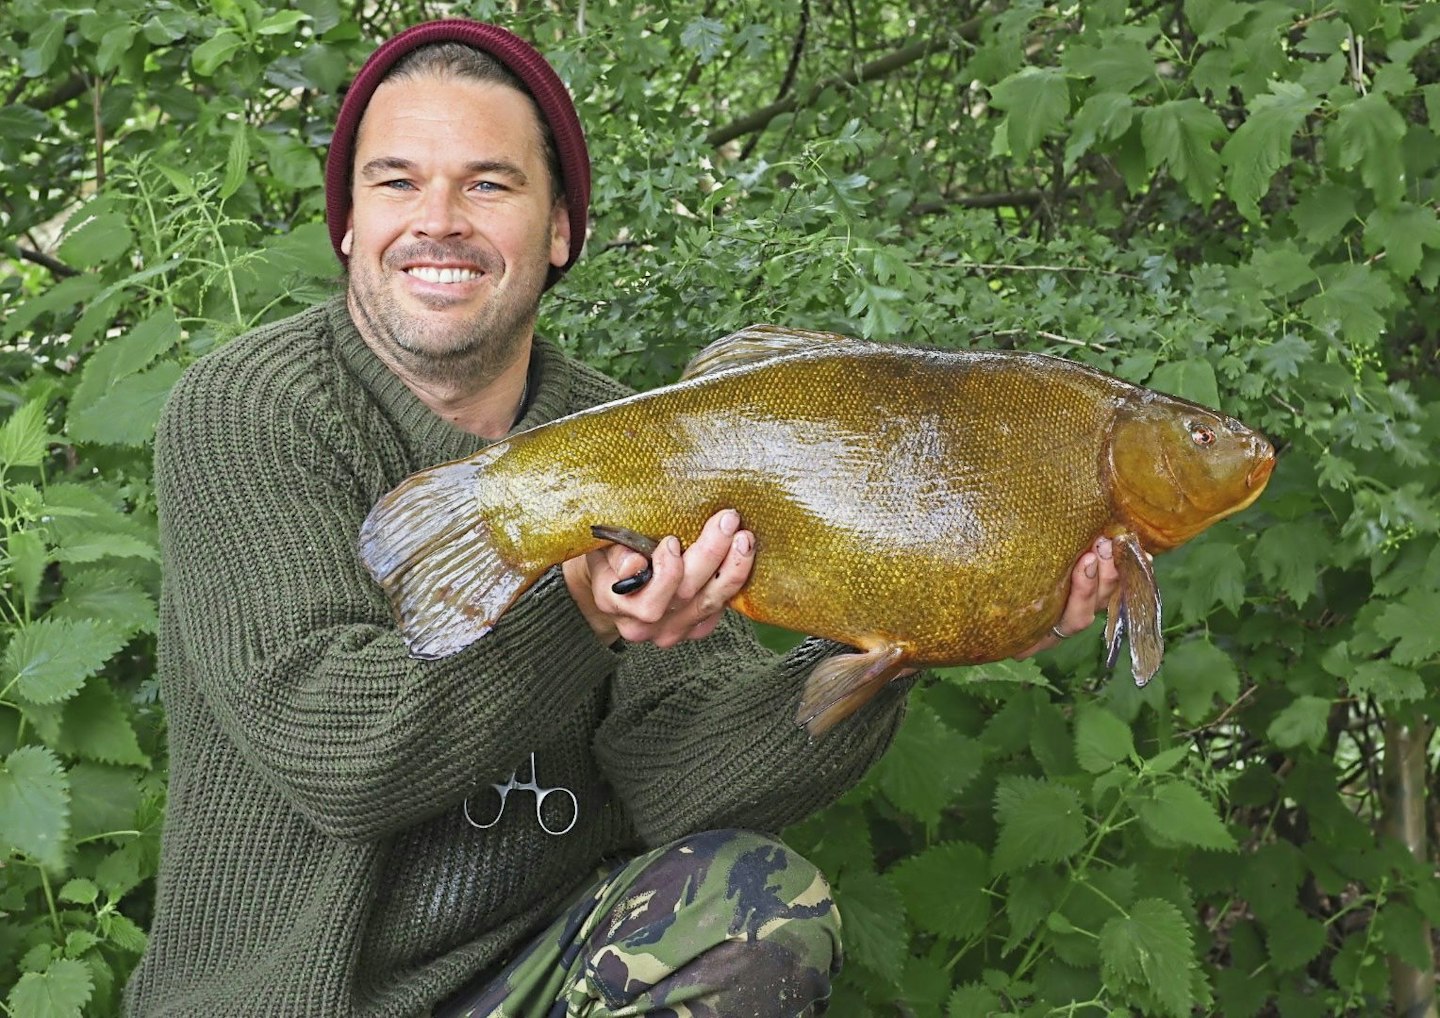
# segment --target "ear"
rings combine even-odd
[[[347,216],[346,230],[341,241],[341,251],[347,258],[352,254],[354,229],[353,231],[353,210]]]
[[[557,268],[563,267],[569,259],[571,232],[567,205],[564,200],[553,202],[551,216],[551,234],[550,263]]]

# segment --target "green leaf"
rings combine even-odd
[[[129,636],[137,631],[155,633],[158,623],[155,602],[134,580],[114,569],[86,569],[68,577],[60,600],[50,609],[48,617],[76,621],[87,619],[103,619]]]
[[[1257,250],[1251,259],[1250,266],[1254,270],[1256,279],[1273,295],[1284,296],[1316,282],[1316,275],[1312,266],[1313,254],[1301,250],[1293,243],[1285,243]],[[1287,333],[1285,339],[1297,339],[1291,334]]]
[[[1045,136],[1061,127],[1069,113],[1070,102],[1068,81],[1063,72],[1054,68],[1044,68],[1031,65],[1025,67],[994,85],[991,91],[991,102],[996,108],[1006,111],[1007,115],[1000,129],[1008,140],[1007,150],[1012,157],[1019,160],[1027,156]]]
[[[66,882],[59,892],[59,897],[62,901],[81,904],[91,904],[98,900],[99,894],[99,889],[92,881],[82,878],[75,878]]]
[[[688,23],[681,32],[681,43],[685,48],[697,52],[701,64],[708,63],[721,53],[728,39],[729,32],[724,23],[707,17],[698,17]]]
[[[1307,93],[1303,86],[1292,82],[1276,80],[1270,83],[1271,92],[1257,97],[1251,105],[1248,118],[1231,136],[1221,152],[1222,161],[1227,169],[1226,184],[1230,196],[1243,216],[1253,222],[1260,220],[1258,203],[1267,191],[1274,173],[1291,162],[1291,140],[1318,105],[1320,99]]]
[[[946,842],[928,848],[896,865],[887,875],[901,895],[911,920],[921,930],[949,940],[960,941],[979,933],[985,928],[990,916],[990,897],[986,892],[988,861],[984,852],[977,846],[963,842]]]
[[[301,23],[310,20],[311,15],[302,10],[277,11],[266,18],[256,27],[257,35],[280,35],[290,33]]]
[[[1280,749],[1292,749],[1303,745],[1313,749],[1318,749],[1326,737],[1331,701],[1324,698],[1306,695],[1298,697],[1273,719],[1267,730],[1267,736]]]
[[[1301,231],[1302,238],[1309,243],[1318,247],[1324,247],[1343,235],[1344,228],[1356,217],[1355,197],[1354,190],[1332,182],[1327,181],[1312,188],[1300,196],[1293,213],[1294,221]]]
[[[11,534],[6,549],[8,569],[11,581],[15,584],[21,603],[34,609],[45,569],[50,560],[45,540],[34,530],[17,530]]]
[[[1374,632],[1388,642],[1394,642],[1391,658],[1394,663],[1401,665],[1416,665],[1432,661],[1440,656],[1440,590],[1433,589],[1413,588],[1403,597],[1386,605],[1373,623]]]
[[[1134,751],[1133,735],[1130,726],[1107,710],[1091,706],[1078,709],[1075,724],[1076,755],[1079,765],[1089,773],[1098,774],[1108,770],[1117,762],[1127,759]]]
[[[1106,986],[1124,996],[1136,985],[1149,987],[1165,1013],[1180,1018],[1188,1018],[1193,1006],[1192,975],[1196,965],[1191,932],[1178,908],[1166,900],[1148,898],[1135,903],[1128,917],[1114,917],[1106,922],[1100,932],[1101,974]]]
[[[46,399],[40,398],[29,401],[13,412],[0,427],[0,464],[8,468],[39,466],[43,461],[51,439],[46,426]]]
[[[1093,79],[1095,93],[1130,93],[1141,85],[1154,80],[1156,76],[1155,60],[1148,48],[1136,39],[1126,38],[1110,38],[1102,45],[1092,46],[1077,42],[1067,46],[1061,56],[1062,65],[1076,75]]]
[[[21,103],[16,102],[0,107],[0,138],[15,141],[23,141],[31,143],[50,127],[50,122],[43,113]]]
[[[1130,95],[1115,93],[1098,93],[1087,99],[1071,122],[1065,154],[1065,166],[1072,169],[1081,156],[1095,147],[1097,142],[1117,139],[1129,129],[1137,111]]]
[[[1423,698],[1426,693],[1424,681],[1414,668],[1406,668],[1387,660],[1369,660],[1356,665],[1347,676],[1347,685],[1351,693],[1357,696],[1372,696],[1383,706],[1413,701]]]
[[[109,532],[80,533],[72,538],[65,539],[61,547],[54,552],[54,560],[65,563],[84,563],[110,557],[126,558],[136,557],[159,562],[159,554],[154,545],[137,537],[126,534]]]
[[[1164,667],[1167,687],[1172,691],[1180,714],[1188,722],[1197,723],[1211,714],[1217,695],[1224,706],[1234,702],[1239,693],[1240,678],[1234,662],[1229,655],[1204,638],[1191,638],[1166,648]]]
[[[76,841],[134,829],[140,801],[139,772],[133,769],[81,761],[71,766],[69,771],[72,836]],[[134,842],[130,836],[120,836],[115,839],[124,844]],[[101,879],[102,886],[110,887]]]
[[[137,33],[137,28],[132,24],[121,24],[108,31],[101,37],[96,53],[96,68],[104,75],[117,68],[132,44]]]
[[[232,125],[231,141],[228,148],[225,173],[218,196],[222,200],[229,198],[243,185],[248,178],[250,150],[248,126],[242,121]]]
[[[55,16],[48,19],[35,31],[31,34],[27,46],[20,51],[20,66],[25,77],[33,78],[42,76],[48,71],[58,55],[68,27],[67,17],[57,11]]]
[[[167,396],[182,372],[182,366],[176,361],[164,361],[154,367],[123,378],[113,384],[106,393],[87,406],[72,409],[66,426],[70,436],[77,441],[113,445],[142,446],[150,442]]]
[[[1312,518],[1304,518],[1296,521],[1272,523],[1262,531],[1255,546],[1254,559],[1260,573],[1267,583],[1273,583],[1299,607],[1317,592],[1322,559],[1330,545],[1331,539],[1320,522]]]
[[[1219,406],[1220,400],[1214,369],[1208,360],[1201,359],[1188,359],[1163,364],[1156,368],[1146,383],[1148,387],[1214,408]]]
[[[971,982],[957,987],[947,1003],[946,1010],[946,1018],[976,1018],[1004,1013],[1006,1009],[999,995],[983,984]]]
[[[25,853],[46,866],[57,868],[62,865],[69,824],[69,791],[65,773],[54,753],[46,747],[25,746],[10,753],[0,771],[0,849]]]
[[[276,181],[289,190],[300,192],[321,187],[323,183],[319,158],[314,149],[292,136],[263,135],[262,140],[267,151],[269,171]]]
[[[205,77],[211,76],[239,49],[244,45],[244,39],[233,31],[227,29],[197,46],[191,53],[191,64],[196,74]]]
[[[1370,345],[1375,344],[1386,327],[1386,318],[1381,312],[1395,302],[1395,296],[1386,279],[1372,267],[1365,264],[1326,265],[1320,272],[1322,291],[1303,302],[1302,310],[1309,320],[1322,328],[1332,327],[1352,343]]]
[[[995,797],[995,811],[1000,830],[993,858],[993,869],[998,873],[1012,872],[1042,863],[1061,861],[1079,852],[1085,844],[1086,822],[1080,797],[1072,788],[1029,777],[1008,775],[1000,778]]]
[[[1226,127],[1216,113],[1197,98],[1169,101],[1147,109],[1142,118],[1142,136],[1149,166],[1153,169],[1165,165],[1176,180],[1185,185],[1191,200],[1207,207],[1215,196],[1215,190],[1221,175],[1221,160],[1214,143],[1226,135]]]
[[[1380,206],[1394,205],[1403,196],[1405,185],[1403,143],[1406,133],[1405,120],[1383,94],[1373,92],[1341,108],[1327,132],[1327,140],[1337,151],[1340,164],[1347,168],[1360,164],[1362,180],[1371,190]]]
[[[1407,202],[1400,202],[1394,206],[1377,208],[1365,224],[1365,251],[1372,254],[1384,250],[1385,266],[1400,280],[1405,281],[1413,278],[1420,268],[1426,248],[1433,250],[1440,249],[1440,220],[1433,209],[1427,206],[1417,206]]]
[[[157,357],[171,349],[181,339],[181,329],[171,310],[164,308],[130,328],[124,335],[106,339],[87,357],[71,401],[71,411],[90,409],[117,382],[142,370]]]
[[[21,976],[8,997],[8,1007],[14,1018],[79,1018],[93,991],[93,982],[90,968],[80,960],[61,958],[54,961],[42,972],[28,972]]]
[[[1239,848],[1211,804],[1197,789],[1184,781],[1168,781],[1155,788],[1150,798],[1141,803],[1137,811],[1142,823],[1160,846],[1189,845],[1207,849],[1233,851]]]
[[[141,751],[136,735],[121,701],[104,677],[93,675],[65,706],[60,738],[55,744],[56,749],[69,755],[106,763],[149,767],[152,761]]]
[[[1311,918],[1297,908],[1291,907],[1280,910],[1265,920],[1265,924],[1269,961],[1279,971],[1284,972],[1297,970],[1306,965],[1319,955],[1325,944],[1326,930],[1323,924]]]
[[[103,915],[100,920],[100,925],[108,940],[121,950],[137,955],[144,951],[147,943],[147,937],[144,931],[123,913],[111,912]]]
[[[134,239],[124,215],[116,212],[107,212],[83,219],[78,226],[70,231],[58,251],[59,257],[68,264],[78,267],[90,267],[115,262],[134,248]]]
[[[981,768],[983,755],[980,743],[949,730],[932,710],[920,704],[914,704],[892,746],[876,767],[875,777],[886,796],[900,810],[922,822],[932,832],[937,829],[943,810],[969,785]]]
[[[126,642],[123,632],[103,621],[91,620],[76,622],[52,620],[48,616],[18,629],[6,649],[4,659],[6,680],[18,678],[15,688],[16,695],[27,701],[38,704],[56,703],[74,696],[88,677],[100,669]]]
[[[1193,546],[1185,559],[1185,584],[1181,592],[1179,614],[1185,619],[1197,621],[1205,619],[1217,602],[1237,613],[1244,603],[1246,571],[1245,564],[1237,546],[1208,538]]]
[[[890,882],[875,874],[855,873],[848,876],[835,888],[835,899],[844,919],[846,955],[894,984],[899,984],[908,950],[908,937],[905,910],[900,893]]]

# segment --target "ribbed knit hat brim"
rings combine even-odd
[[[568,90],[542,55],[523,39],[501,27],[462,19],[446,19],[416,25],[382,44],[365,62],[344,96],[326,161],[325,176],[326,218],[332,246],[343,265],[349,261],[341,249],[351,209],[351,174],[357,129],[374,91],[392,67],[408,53],[423,45],[455,41],[482,50],[501,62],[520,79],[536,103],[551,131],[559,161],[570,226],[569,256],[563,267],[551,267],[550,285],[579,258],[586,236],[590,190],[590,164],[583,132]]]

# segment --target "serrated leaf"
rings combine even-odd
[[[1322,556],[1330,546],[1330,538],[1319,521],[1311,518],[1270,524],[1262,531],[1255,546],[1254,559],[1262,578],[1275,585],[1299,607],[1317,592]]]
[[[181,329],[172,312],[166,308],[135,325],[122,336],[104,339],[87,358],[71,400],[70,413],[91,407],[117,382],[142,370],[158,356],[172,348],[181,337]]]
[[[1114,93],[1098,93],[1088,98],[1072,120],[1064,158],[1066,167],[1073,168],[1080,156],[1091,150],[1097,142],[1114,140],[1124,134],[1130,127],[1136,112],[1133,100],[1129,95]]]
[[[900,810],[922,822],[931,832],[938,827],[942,811],[969,785],[981,768],[983,753],[979,742],[949,730],[932,710],[916,703],[912,708],[891,747],[876,767],[875,777],[886,796]]]
[[[140,800],[139,772],[128,768],[82,761],[71,766],[69,772],[72,836],[76,841],[134,829]]]
[[[1189,722],[1199,722],[1212,712],[1217,695],[1222,705],[1232,703],[1239,694],[1240,678],[1234,662],[1226,653],[1205,638],[1192,638],[1167,647],[1164,666],[1167,686],[1174,694],[1178,711]]]
[[[93,991],[93,982],[89,967],[79,960],[62,958],[53,961],[43,972],[29,972],[21,976],[8,998],[9,1012],[17,1018],[80,1018],[84,1005],[89,1001]]]
[[[1157,367],[1147,382],[1148,386],[1162,392],[1169,393],[1211,407],[1219,407],[1220,400],[1213,366],[1205,359],[1187,359],[1163,364]]]
[[[1078,42],[1066,47],[1061,56],[1062,65],[1076,75],[1093,79],[1095,92],[1130,93],[1139,86],[1155,79],[1156,75],[1155,59],[1147,47],[1135,39],[1123,38],[1118,39],[1110,38],[1102,45],[1091,46]]]
[[[1249,904],[1252,912],[1262,920],[1295,908],[1297,891],[1308,871],[1303,854],[1292,844],[1283,840],[1262,846],[1247,858],[1238,869],[1236,888]]]
[[[78,227],[72,230],[60,246],[58,253],[62,261],[74,266],[84,268],[115,262],[134,247],[134,236],[129,227],[125,216],[116,212],[105,212],[83,220]]]
[[[7,566],[10,579],[18,592],[20,601],[33,609],[36,604],[45,569],[50,560],[46,543],[36,530],[16,530],[10,536],[6,548]]]
[[[1150,898],[1135,902],[1128,917],[1115,917],[1106,922],[1100,932],[1101,972],[1105,984],[1123,996],[1136,985],[1149,987],[1165,1013],[1181,1018],[1189,1018],[1194,1000],[1191,979],[1195,964],[1192,934],[1178,908],[1168,901]]]
[[[105,763],[149,767],[151,762],[141,749],[126,712],[111,686],[102,676],[92,676],[77,695],[66,704],[62,721],[61,736],[54,747],[67,754]]]
[[[1377,208],[1365,223],[1364,246],[1367,253],[1373,254],[1383,251],[1385,255],[1385,267],[1403,282],[1410,279],[1419,271],[1426,249],[1440,249],[1440,219],[1430,207],[1401,202],[1394,206]]]
[[[146,933],[123,913],[111,912],[103,914],[100,918],[100,926],[107,939],[120,949],[137,955],[143,951],[147,942]]]
[[[102,942],[100,938],[87,930],[72,930],[66,935],[65,956],[69,958],[79,959]]]
[[[1076,757],[1080,766],[1089,773],[1098,774],[1108,770],[1117,762],[1127,759],[1134,751],[1133,735],[1130,726],[1110,712],[1100,707],[1084,707],[1077,712],[1075,727]]]
[[[121,379],[91,405],[72,410],[67,423],[68,433],[77,441],[114,445],[143,446],[151,440],[166,398],[180,376],[182,368],[178,362],[166,361],[152,368]]]
[[[1238,847],[1211,804],[1197,789],[1184,781],[1168,781],[1153,790],[1151,797],[1141,803],[1137,811],[1142,823],[1161,847],[1188,845],[1214,850],[1235,851]]]
[[[1280,749],[1292,749],[1303,745],[1313,749],[1319,748],[1326,736],[1331,703],[1328,699],[1308,695],[1298,697],[1275,717],[1267,729],[1267,737]]]
[[[1426,693],[1424,681],[1414,668],[1406,668],[1387,660],[1371,660],[1356,665],[1346,677],[1349,690],[1356,696],[1372,696],[1383,706],[1413,701],[1423,698]]]
[[[1200,621],[1208,616],[1217,602],[1232,611],[1238,612],[1244,602],[1246,567],[1238,549],[1234,544],[1211,540],[1203,540],[1191,548],[1185,561],[1186,582],[1182,590],[1178,610],[1180,617],[1189,620]]]
[[[1377,202],[1383,206],[1395,204],[1404,194],[1404,176],[1403,143],[1406,133],[1405,120],[1384,95],[1372,92],[1358,100],[1342,107],[1327,132],[1327,139],[1335,148],[1341,165],[1348,168],[1360,164],[1361,178],[1374,194]]]
[[[69,825],[69,788],[65,773],[58,760],[47,747],[27,746],[15,750],[7,757],[0,771],[0,849],[25,853],[44,865],[57,869],[62,864]]]
[[[1007,775],[1001,778],[995,795],[995,811],[1000,830],[993,857],[993,868],[998,873],[1012,872],[1042,863],[1061,861],[1079,852],[1084,847],[1086,827],[1083,806],[1078,793],[1068,787],[1029,777]]]
[[[707,63],[714,59],[724,48],[729,32],[724,23],[708,17],[698,17],[687,23],[681,32],[681,43],[685,48],[696,52],[701,63]]]
[[[159,553],[153,544],[127,534],[101,532],[82,535],[68,539],[53,554],[54,560],[64,563],[85,563],[111,557],[136,557],[159,562]]]
[[[1061,903],[1062,897],[1068,894],[1068,880],[1051,869],[1036,869],[1016,874],[1009,882],[1009,892],[1006,896],[1004,907],[1010,930],[1003,952],[1007,954],[1022,942]]]
[[[46,399],[38,398],[27,402],[10,414],[0,429],[0,465],[7,467],[23,467],[38,466],[43,462],[50,439],[46,424]]]
[[[1353,343],[1364,345],[1375,344],[1386,327],[1386,319],[1382,312],[1394,303],[1395,297],[1388,278],[1367,264],[1326,265],[1320,272],[1322,291],[1304,301],[1302,311],[1313,322],[1323,328],[1333,325]]]
[[[1212,43],[1223,36],[1228,30],[1243,21],[1247,13],[1247,6],[1234,0],[1185,0],[1183,7],[1186,19],[1202,44]]]
[[[112,569],[74,570],[75,575],[67,576],[61,600],[51,607],[48,617],[76,621],[87,619],[103,619],[128,635],[138,631],[154,633],[159,625],[155,601],[131,579]]]
[[[74,622],[50,619],[48,616],[17,629],[4,655],[5,677],[18,679],[13,690],[20,699],[37,704],[50,704],[66,700],[77,693],[86,679],[100,669],[126,642],[123,632],[101,621],[89,620]]]
[[[893,984],[898,984],[903,973],[905,956],[908,952],[908,933],[904,906],[900,893],[890,882],[875,874],[856,873],[849,876],[836,889],[836,901],[843,917],[847,955]]]
[[[1355,197],[1353,189],[1325,181],[1300,196],[1293,213],[1294,221],[1301,231],[1302,238],[1312,245],[1323,247],[1342,236],[1345,228],[1356,216]]]
[[[1373,623],[1373,630],[1388,643],[1395,643],[1390,656],[1393,662],[1400,665],[1418,665],[1440,657],[1440,590],[1416,588],[1411,590],[1402,598],[1385,605]]]
[[[1250,266],[1259,282],[1268,292],[1277,296],[1284,296],[1315,282],[1316,275],[1312,266],[1313,254],[1303,252],[1291,242],[1257,251],[1251,258]],[[1305,343],[1292,333],[1287,333],[1282,340],[1268,345],[1272,347],[1293,339]],[[1308,353],[1309,345],[1305,344],[1304,348]]]
[[[1251,105],[1247,119],[1231,136],[1220,154],[1227,171],[1226,184],[1229,195],[1242,215],[1253,222],[1260,221],[1258,201],[1267,191],[1275,173],[1290,162],[1292,140],[1320,101],[1295,82],[1276,80],[1270,83],[1271,92],[1257,97]]]
[[[1412,906],[1402,901],[1392,899],[1385,902],[1376,919],[1376,928],[1383,940],[1386,951],[1416,970],[1423,970],[1434,963],[1429,946],[1429,931],[1421,914]]]
[[[99,889],[92,881],[82,878],[75,878],[66,882],[59,891],[59,899],[65,902],[83,904],[90,904],[99,899]]]
[[[1221,175],[1221,159],[1214,143],[1227,134],[1225,126],[1216,113],[1197,98],[1167,101],[1146,110],[1142,118],[1141,136],[1145,147],[1148,165],[1153,169],[1166,166],[1173,177],[1184,185],[1190,198],[1202,207],[1210,204]]]
[[[1297,908],[1291,907],[1277,911],[1265,921],[1266,938],[1270,963],[1279,971],[1284,972],[1300,969],[1318,956],[1325,944],[1326,932],[1324,925],[1306,915]]]
[[[963,842],[948,842],[931,847],[899,863],[887,875],[901,895],[911,920],[921,930],[949,940],[961,941],[984,930],[990,914],[990,897],[986,892],[989,860],[978,846]]]
[[[1068,79],[1058,68],[1046,68],[1029,65],[997,83],[991,88],[991,104],[1007,113],[1002,130],[1007,138],[1009,155],[1018,160],[1027,156],[1045,136],[1060,127],[1068,116],[1070,102]]]
[[[1003,1013],[1006,1009],[999,995],[981,983],[971,983],[963,985],[955,989],[946,1006],[946,1018],[977,1018]]]

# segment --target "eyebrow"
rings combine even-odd
[[[466,175],[500,174],[509,177],[521,185],[528,183],[528,178],[518,165],[508,161],[498,160],[474,160],[466,163],[463,168]],[[373,179],[391,172],[411,173],[417,169],[416,163],[402,157],[382,156],[368,161],[360,168],[359,175],[366,179]]]

